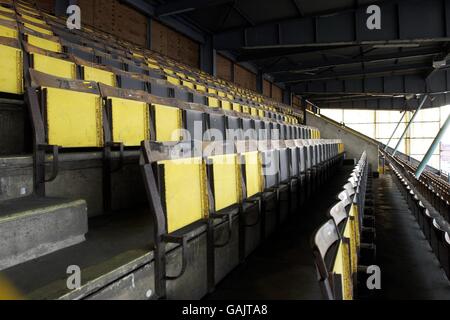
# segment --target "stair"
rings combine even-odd
[[[59,198],[45,198],[34,196],[29,196],[5,201],[0,201],[0,270],[5,269],[29,260],[37,258],[50,253],[84,241],[88,229],[87,224],[87,208],[85,200],[70,200]]]
[[[32,156],[5,156],[0,158],[0,201],[5,200],[9,200],[23,197],[30,196],[33,190],[33,161]]]

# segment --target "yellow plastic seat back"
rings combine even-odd
[[[14,47],[2,45],[0,43],[0,92],[6,93],[17,94],[23,94],[23,64],[22,51],[19,49]]]
[[[18,37],[18,32],[16,29],[7,27],[8,26],[0,25],[0,37],[3,37],[17,39]]]
[[[101,99],[99,95],[56,88],[46,88],[46,114],[48,133],[48,143],[52,145],[56,145],[69,148],[84,147],[103,147],[103,127],[101,105]]]
[[[165,209],[167,221],[167,228],[169,233],[177,230],[206,217],[208,213],[208,199],[206,185],[206,171],[205,166],[201,158],[187,158],[189,159],[166,160],[158,162],[159,174],[162,181],[162,190],[160,190],[162,197],[163,205]]]
[[[76,79],[76,65],[72,62],[63,60],[48,56],[43,55],[36,53],[32,53],[33,61],[33,68],[38,71],[58,77],[70,79]]]
[[[48,35],[53,35],[53,32],[50,30],[27,23],[24,23],[24,26],[27,28],[40,33]]]
[[[182,127],[182,114],[179,108],[158,104],[152,105],[154,112],[154,119],[155,127],[156,141],[163,142],[176,141],[180,141],[180,135],[179,131]]]
[[[218,211],[241,202],[242,196],[240,169],[238,162],[238,158],[237,154],[229,154],[225,155],[210,156],[208,160],[212,165],[212,170],[213,176],[212,183],[215,205],[215,210]]]
[[[126,146],[139,146],[143,140],[149,140],[149,111],[147,103],[137,101],[118,98],[108,98],[111,104],[112,124],[112,134],[113,142],[121,142]]]
[[[208,97],[208,106],[214,108],[218,108],[220,105],[219,100],[216,98],[212,97]]]
[[[253,152],[248,152],[244,154],[245,164],[245,178],[247,198],[249,198],[263,191],[264,183],[263,184],[262,165],[261,158],[259,152],[255,151]]]
[[[332,270],[335,276],[334,284],[336,289],[341,288],[343,300],[353,300],[353,286],[351,272],[350,251],[348,239],[343,238],[345,239],[340,241],[336,256]],[[336,280],[339,279],[339,281]]]
[[[42,38],[33,35],[27,34],[27,39],[29,44],[42,49],[54,52],[58,52],[58,53],[62,52],[62,46],[57,42],[50,40]]]
[[[111,72],[100,69],[87,66],[84,66],[84,80],[99,82],[109,86],[116,86],[116,80],[115,75]]]

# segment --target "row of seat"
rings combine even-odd
[[[60,77],[71,79],[79,79],[98,82],[127,89],[141,90],[163,97],[175,97],[181,100],[205,104],[211,107],[221,108],[249,114],[259,117],[267,117],[288,122],[292,124],[299,123],[298,118],[292,115],[289,108],[283,108],[284,114],[276,112],[276,108],[264,103],[261,96],[243,94],[241,89],[234,90],[231,86],[202,72],[197,74],[178,63],[166,62],[169,66],[163,64],[166,59],[153,53],[152,55],[130,54],[126,51],[110,48],[111,53],[106,53],[106,47],[101,48],[93,43],[89,43],[91,50],[86,50],[81,44],[88,45],[84,36],[95,34],[94,32],[84,32],[82,37],[75,32],[68,32],[64,23],[56,18],[46,14],[41,14],[35,10],[18,2],[16,12],[3,6],[6,11],[0,17],[0,34],[1,38],[0,45],[5,67],[17,66],[16,70],[12,70],[0,91],[19,94],[23,92],[24,88],[17,79],[21,77],[22,46],[25,53],[28,65],[38,71]],[[314,137],[319,138],[318,130],[313,130]]]
[[[390,160],[403,169],[405,174],[407,175],[415,189],[425,198],[442,217],[446,219],[447,222],[450,222],[450,189],[446,185],[444,181],[437,177],[433,177],[432,173],[425,172],[417,179],[414,174],[417,168],[417,167],[409,162],[403,160],[399,157],[394,157],[388,156]]]
[[[426,208],[415,192],[416,188],[410,181],[413,176],[405,176],[404,170],[398,163],[390,162],[389,164],[394,180],[406,201],[412,213],[419,225],[426,238],[429,242],[433,251],[440,262],[448,278],[450,279],[450,237],[449,233],[450,227],[447,221],[440,215]],[[417,191],[422,195],[421,191]]]
[[[368,176],[368,165],[366,152],[364,152],[343,189],[337,196],[338,201],[329,211],[329,220],[319,227],[312,237],[312,247],[319,281],[325,299],[334,300],[353,300],[356,295],[358,276],[360,270],[362,258],[362,249],[367,249],[374,253],[374,228],[373,217],[367,215],[365,208]]]
[[[245,230],[256,227],[262,239],[266,236],[269,211],[280,223],[282,213],[279,204],[283,198],[280,193],[286,192],[291,200],[297,202],[310,194],[326,181],[343,156],[343,146],[339,140],[322,140],[316,143],[312,140],[298,140],[215,142],[188,141],[171,143],[143,142],[141,164],[148,197],[156,225],[155,238],[155,252],[157,268],[161,274],[154,277],[162,283],[156,283],[159,298],[165,296],[166,280],[176,280],[182,276],[187,267],[187,243],[193,237],[192,232],[202,224],[208,224],[208,247],[213,251],[229,244],[233,232],[232,221],[236,215],[239,222],[239,255],[241,262],[246,256]],[[176,276],[165,274],[166,243],[175,243],[181,246],[183,252],[182,267]],[[217,221],[227,224],[228,234],[220,244],[214,234]],[[214,261],[210,262],[208,272],[213,274],[210,287],[218,281],[214,275]],[[256,216],[250,224],[248,215],[256,210]],[[275,202],[275,209],[268,210],[270,200]],[[214,259],[215,254],[209,254],[208,259]],[[234,257],[222,257],[231,261]]]

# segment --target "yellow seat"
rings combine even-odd
[[[163,142],[176,141],[180,141],[181,139],[179,130],[182,128],[182,114],[179,108],[158,104],[153,104],[152,106],[154,113],[155,132],[156,136],[156,141]]]
[[[172,84],[178,86],[181,84],[181,83],[180,79],[174,77],[168,76],[167,77],[167,81]]]
[[[29,15],[22,14],[21,16],[26,20],[39,24],[46,25],[46,22],[44,20],[33,17]]]
[[[76,65],[72,62],[36,53],[31,54],[33,61],[33,68],[38,71],[49,74],[54,76],[63,78],[72,79],[72,80],[76,79]]]
[[[258,110],[256,108],[252,107],[250,107],[250,114],[253,116],[258,116]]]
[[[208,93],[212,94],[217,95],[217,90],[216,90],[213,88],[208,88]]]
[[[189,81],[184,81],[183,79],[182,84],[182,85],[190,89],[194,89],[194,85],[193,83]]]
[[[249,106],[245,105],[242,105],[242,112],[244,113],[248,113],[246,114],[250,113],[250,109]]]
[[[232,110],[232,106],[231,102],[227,101],[221,101],[221,105],[224,110]]]
[[[53,41],[28,34],[27,36],[27,40],[29,44],[40,48],[43,49],[55,52],[62,52],[62,46],[58,43]]]
[[[206,171],[205,166],[201,158],[190,158],[186,159],[166,160],[158,162],[160,177],[162,188],[161,192],[167,220],[167,230],[169,233],[175,231],[207,217],[208,213],[208,199],[206,185]]]
[[[240,112],[242,112],[242,109],[240,104],[238,103],[232,103],[232,107],[233,111]]]
[[[132,100],[117,98],[108,98],[109,104],[111,108],[112,120],[112,136],[113,142],[120,142],[127,146],[139,146],[143,140],[150,140],[149,127],[149,109],[147,103]]]
[[[56,145],[69,148],[86,147],[103,147],[103,123],[102,114],[101,97],[95,94],[55,88],[45,88],[46,94],[45,106],[48,132],[48,143],[52,145]]]
[[[245,173],[246,193],[247,199],[262,192],[264,188],[264,184],[262,170],[262,165],[261,158],[259,152],[255,151],[253,152],[248,152],[243,154],[245,162]]]
[[[0,15],[0,19],[2,19],[8,21],[16,21],[16,20],[8,16],[1,14]]]
[[[53,32],[50,30],[33,25],[28,23],[24,23],[24,26],[27,28],[43,34],[49,35],[53,35]]]
[[[220,155],[208,157],[208,161],[213,165],[213,183],[215,212],[221,210],[241,202],[242,198],[241,178],[240,173],[240,167],[237,154],[229,154],[225,155]]]
[[[0,12],[13,13],[14,13],[14,10],[9,8],[4,7],[0,5]]]
[[[7,27],[2,25],[0,25],[0,37],[12,38],[17,39],[18,37],[18,32],[16,29]]]
[[[206,87],[202,85],[196,85],[196,90],[200,91],[201,92],[206,92]]]
[[[340,281],[335,281],[335,286],[337,285],[341,288],[342,300],[353,300],[353,286],[351,273],[350,250],[348,239],[343,238],[345,239],[340,241],[335,259],[333,266],[332,271],[335,277],[338,276]]]
[[[17,94],[23,94],[24,91],[23,86],[23,58],[22,51],[18,48],[2,45],[0,43],[0,70],[3,72],[0,72],[0,92],[6,93]]]
[[[208,106],[213,108],[217,108],[220,107],[220,103],[218,99],[217,98],[209,97],[208,98]]]
[[[96,68],[87,66],[83,66],[84,74],[84,80],[93,81],[105,84],[106,85],[112,86],[116,86],[116,79],[115,75],[111,72]]]

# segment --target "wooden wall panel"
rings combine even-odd
[[[221,78],[228,81],[233,81],[233,62],[230,60],[219,54],[217,54],[216,57],[216,63],[217,77]]]
[[[256,74],[255,74],[248,70],[236,64],[235,67],[235,73],[234,77],[235,81],[236,84],[248,89],[256,91]]]
[[[146,16],[127,6],[122,4],[117,0],[78,0],[78,4],[81,9],[82,24],[93,26],[100,30],[113,35],[119,38],[141,46],[146,46],[148,34],[148,21]]]
[[[282,89],[277,86],[272,84],[272,99],[276,100],[274,101],[282,102],[283,98],[283,93]]]
[[[263,82],[263,95],[267,97],[271,97],[271,83],[267,80],[264,79]]]
[[[199,44],[185,36],[162,24],[156,21],[152,20],[152,47],[151,49],[164,55],[193,67],[199,68],[200,49]]]
[[[52,14],[54,14],[55,10],[55,0],[37,0],[36,2],[39,7],[39,8]]]

